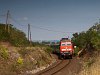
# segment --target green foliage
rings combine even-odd
[[[5,32],[0,31],[0,36],[1,34],[0,39],[0,41],[7,41],[8,37],[9,39],[9,34]],[[2,37],[2,35],[3,35],[3,36]]]
[[[77,55],[79,51],[79,47],[76,47],[74,51],[74,54]]]
[[[100,36],[94,36],[91,40],[92,44],[93,42],[93,47],[96,49],[100,49]]]
[[[50,47],[46,47],[46,50],[44,50],[48,53],[51,53],[53,49]]]
[[[83,47],[86,43],[86,33],[85,32],[81,32],[81,33],[78,34],[78,33],[73,34],[74,38],[73,36],[72,40],[74,44],[75,45],[81,49],[82,47],[83,49]],[[77,34],[77,37],[74,35]]]
[[[1,46],[0,47],[0,57],[5,58],[3,59],[8,59],[9,56],[8,51],[7,49]]]
[[[75,45],[80,49],[88,48],[87,49],[87,50],[91,50],[95,49],[96,50],[100,49],[100,25],[96,25],[96,26],[91,27],[88,31],[79,33],[80,34],[77,33],[73,34],[73,36],[72,40]]]
[[[11,33],[10,34],[10,38],[11,38],[10,42],[16,46],[22,46],[28,43],[27,39],[25,34],[19,30],[15,28],[13,28]]]
[[[59,53],[59,47],[61,46],[57,45],[52,45],[50,46],[52,49],[52,53]]]
[[[25,33],[15,28],[11,25],[9,25],[9,29],[10,28],[8,33],[7,26],[5,30],[5,26],[7,25],[3,24],[0,24],[0,41],[6,41],[11,43],[12,45],[17,46],[25,46],[29,44],[29,43],[26,37]]]

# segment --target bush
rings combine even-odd
[[[74,54],[77,55],[79,51],[79,47],[76,47],[74,51]]]
[[[13,25],[9,25],[10,29],[10,31],[9,33],[6,29],[5,31],[5,24],[0,24],[0,41],[6,41],[11,43],[12,45],[17,46],[24,46],[28,45],[29,42],[28,41],[26,37],[25,33],[20,30],[19,30],[15,28],[11,26]]]
[[[48,53],[52,53],[52,49],[53,50],[51,47],[47,47],[45,51]]]
[[[20,56],[17,60],[17,62],[20,66],[21,65],[23,64],[23,60]]]
[[[0,56],[5,59],[8,59],[9,53],[8,55],[8,50],[5,48],[1,46],[0,47]]]

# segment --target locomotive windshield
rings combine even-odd
[[[67,46],[70,46],[72,44],[67,44]]]
[[[61,44],[61,46],[66,46],[66,44]]]
[[[71,44],[71,42],[63,42],[62,41],[61,46],[70,46]]]

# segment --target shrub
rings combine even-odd
[[[5,59],[8,59],[9,53],[8,55],[8,50],[4,47],[0,46],[0,56]]]
[[[51,47],[47,47],[45,51],[48,53],[51,53],[53,49]]]
[[[20,56],[17,60],[17,62],[20,66],[21,65],[23,64],[23,60]]]
[[[12,26],[14,25],[9,25],[10,29],[10,31],[9,33],[6,29],[5,31],[5,24],[0,24],[0,41],[6,41],[11,43],[12,45],[17,46],[24,46],[28,45],[28,41],[26,37],[25,33],[20,30],[17,29]]]
[[[76,47],[74,51],[74,54],[77,55],[79,51],[79,47]]]

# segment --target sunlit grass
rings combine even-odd
[[[86,68],[85,66],[84,69],[78,74],[81,75],[100,75],[100,55],[96,58],[95,62],[96,63],[94,63],[89,67]]]

